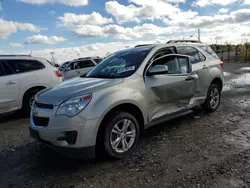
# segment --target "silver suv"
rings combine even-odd
[[[95,156],[96,151],[104,151],[109,155],[115,158],[121,158],[129,154],[136,146],[138,142],[140,133],[145,129],[159,123],[185,114],[200,104],[203,109],[209,112],[215,111],[219,107],[221,96],[221,92],[223,85],[223,64],[208,45],[200,43],[170,43],[162,45],[147,45],[119,51],[106,58],[86,75],[63,82],[55,87],[44,90],[37,94],[33,106],[30,117],[30,133],[32,137],[41,142],[54,146],[60,150],[63,154],[91,158]]]

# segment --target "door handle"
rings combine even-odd
[[[13,85],[17,83],[16,81],[10,81],[5,84],[7,85]]]
[[[80,71],[75,71],[79,74],[80,74]]]
[[[189,76],[184,80],[187,81],[195,80],[195,77],[193,76]]]
[[[205,65],[204,64],[202,68],[205,69],[207,69],[209,67]]]

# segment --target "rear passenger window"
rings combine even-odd
[[[204,55],[195,48],[193,47],[187,46],[183,46],[181,47],[177,47],[177,50],[178,54],[181,54],[190,56],[190,62],[193,64],[198,63],[202,61],[205,61],[206,59]]]
[[[2,62],[2,66],[5,77],[7,75],[15,74],[14,70],[7,64],[5,63],[7,62]]]
[[[83,68],[93,67],[94,65],[94,63],[90,60],[85,60],[80,62],[80,67]]]
[[[41,63],[37,61],[33,60],[8,60],[6,61],[9,66],[17,73],[22,73],[32,71],[39,70],[45,68],[45,66]]]
[[[0,77],[4,75],[4,72],[2,67],[2,63],[0,61]]]

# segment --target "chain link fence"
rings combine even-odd
[[[250,63],[250,44],[248,44],[243,45],[210,45],[217,54],[219,58],[225,62],[229,62],[244,63]]]

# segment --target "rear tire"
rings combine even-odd
[[[205,103],[201,106],[204,111],[209,112],[213,112],[217,110],[220,104],[221,98],[221,91],[220,87],[216,84],[211,84],[208,90],[207,97]]]
[[[112,157],[118,159],[120,159],[130,154],[136,147],[138,143],[140,133],[139,126],[138,122],[134,116],[126,112],[115,112],[107,122],[104,133],[104,147],[107,154]]]
[[[31,106],[36,94],[40,91],[42,90],[40,89],[35,89],[31,90],[25,93],[24,98],[23,96],[23,100],[22,111],[25,116],[28,116],[29,115],[31,110]]]

